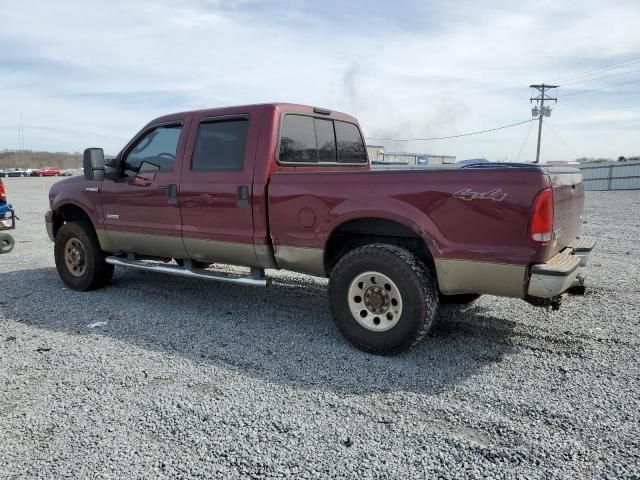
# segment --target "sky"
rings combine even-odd
[[[554,81],[640,57],[640,4],[639,0],[581,1],[414,0],[378,1],[352,0],[181,0],[87,2],[64,0],[49,2],[23,0],[16,2],[2,1],[0,10],[0,150],[19,148],[19,125],[22,120],[25,149],[57,151],[81,151],[88,146],[100,146],[113,155],[151,118],[176,111],[278,101],[307,104],[347,112],[359,118],[365,137],[400,139],[456,135],[524,121],[531,118],[530,84]],[[568,160],[580,157],[611,157],[640,155],[640,60],[581,79],[593,81],[558,83],[558,101],[543,131],[542,160]],[[402,142],[370,140],[369,144],[384,144],[388,151],[407,151],[506,161],[533,161],[538,125],[525,124],[495,132],[449,140]]]

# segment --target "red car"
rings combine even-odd
[[[45,168],[33,170],[33,171],[30,176],[37,176],[41,177],[46,176],[56,176],[60,175],[61,171],[60,169],[52,167],[45,167]]]
[[[440,301],[470,303],[482,294],[520,298],[535,305],[558,307],[563,293],[583,290],[584,270],[594,242],[579,238],[585,189],[579,169],[523,164],[487,164],[457,168],[370,170],[362,132],[355,117],[307,105],[265,104],[175,113],[151,121],[106,165],[102,149],[86,149],[83,175],[56,182],[49,194],[51,209],[45,217],[59,275],[70,288],[83,291],[108,285],[114,265],[243,285],[268,286],[265,269],[284,269],[329,278],[329,303],[339,330],[357,347],[373,353],[392,354],[412,348],[430,329]],[[233,276],[204,269],[214,262],[250,267],[247,276]]]

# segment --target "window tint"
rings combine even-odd
[[[248,119],[235,119],[223,121],[216,121],[208,123],[203,123],[199,126],[191,168],[197,171],[238,171],[243,169],[248,128],[249,123]]]
[[[134,174],[139,170],[142,162],[149,162],[152,171],[156,165],[160,172],[172,171],[174,163],[180,135],[182,128],[179,124],[173,126],[164,126],[155,128],[143,136],[126,155],[125,160],[125,171]]]
[[[336,162],[336,147],[333,121],[315,118],[314,120],[317,143],[319,162]]]
[[[301,115],[288,114],[282,119],[279,161],[285,163],[315,163],[319,162],[328,163],[366,163],[366,151],[360,132],[356,125],[344,122]]]
[[[283,162],[316,163],[318,160],[317,148],[313,117],[297,115],[285,115],[282,122],[279,160]]]
[[[335,121],[335,127],[338,150],[338,163],[366,163],[367,160],[365,147],[359,131],[356,125],[349,123],[339,121]]]

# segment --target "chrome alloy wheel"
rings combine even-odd
[[[77,238],[73,237],[66,242],[64,250],[64,256],[65,264],[68,270],[73,276],[80,277],[85,273],[87,267],[86,260],[86,252],[81,242]]]
[[[394,327],[401,318],[403,306],[402,297],[396,284],[387,276],[381,273],[371,271],[360,274],[351,282],[348,292],[348,302],[351,314],[360,325],[369,330],[377,332],[383,332]]]

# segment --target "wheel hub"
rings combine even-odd
[[[403,303],[401,294],[395,282],[388,276],[379,272],[369,271],[356,276],[351,283],[348,292],[348,305],[353,318],[363,327],[371,331],[382,332],[393,328],[400,320],[403,309]]]
[[[82,276],[86,270],[86,255],[82,243],[76,238],[71,238],[65,243],[64,255],[65,263],[69,272],[75,276]]]
[[[390,299],[388,294],[382,288],[378,287],[371,287],[366,290],[364,297],[364,301],[365,305],[370,312],[377,314],[381,314],[385,312],[388,308],[390,304]]]

